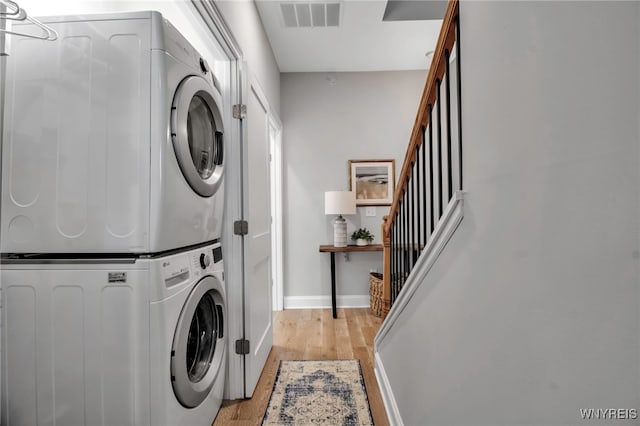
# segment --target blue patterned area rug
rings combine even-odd
[[[330,361],[281,361],[267,409],[263,419],[262,425],[337,425],[350,426],[373,425],[371,414],[359,360],[332,360]]]

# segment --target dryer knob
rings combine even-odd
[[[210,265],[211,261],[210,257],[207,255],[203,253],[200,256],[200,264],[203,270],[204,269],[205,269]]]

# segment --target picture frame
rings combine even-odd
[[[395,160],[391,159],[378,159],[376,160],[349,160],[348,163],[350,180],[349,185],[350,190],[356,192],[356,206],[390,206],[394,200],[395,180]]]

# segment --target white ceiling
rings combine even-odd
[[[383,21],[387,0],[327,0],[327,2],[337,2],[341,4],[340,25],[336,27],[285,28],[279,0],[256,0],[258,10],[281,72],[332,72],[365,71],[410,70],[427,69],[431,58],[425,56],[427,52],[434,50],[442,20],[409,20]],[[282,0],[287,3],[298,2],[302,0]]]

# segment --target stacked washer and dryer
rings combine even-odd
[[[42,18],[61,35],[55,43],[15,38],[7,65],[5,124],[2,151],[2,208],[0,221],[2,320],[2,425],[211,425],[221,403],[226,370],[226,304],[220,239],[223,210],[223,118],[220,88],[207,63],[180,33],[156,11],[121,14]]]

